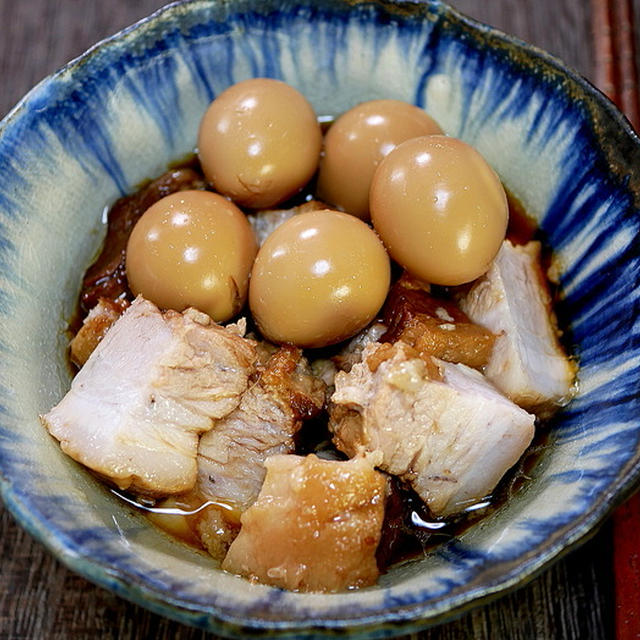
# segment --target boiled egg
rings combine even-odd
[[[233,85],[221,93],[209,106],[200,124],[198,139],[198,154],[205,176],[217,191],[227,196],[240,205],[252,208],[266,208],[282,202],[303,188],[316,171],[322,142],[322,135],[314,110],[305,97],[292,87],[280,81],[267,78],[254,78]]]
[[[231,201],[210,191],[181,191],[165,197],[146,210],[133,229],[126,249],[126,273],[132,293],[141,295],[162,308],[181,311],[191,306],[203,311],[217,321],[226,321],[235,315],[245,303],[248,289],[248,278],[257,249],[255,237],[246,217]]]
[[[390,279],[390,262],[382,242],[369,226],[354,216],[331,210],[321,210],[296,215],[275,229],[260,248],[251,273],[249,303],[255,321],[263,335],[269,340],[279,343],[292,343],[302,347],[321,347],[339,342],[356,334],[374,319],[386,298]]]
[[[486,272],[504,240],[508,221],[508,208],[506,195],[499,178],[477,150],[458,139],[437,135],[413,138],[399,145],[380,164],[374,175],[370,192],[371,220],[392,257],[413,275],[425,282],[442,285],[457,285],[472,281]]]
[[[342,210],[365,220],[369,220],[369,193],[372,177],[380,161],[399,144],[411,138],[432,134],[442,134],[441,128],[425,111],[413,105],[398,100],[383,99],[364,102],[344,113],[331,125],[325,137],[323,154],[320,162],[317,187],[318,197]]]

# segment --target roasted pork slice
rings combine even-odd
[[[244,510],[255,500],[263,481],[265,472],[263,463],[266,458],[277,453],[288,453],[294,450],[294,437],[305,419],[312,417],[322,409],[325,401],[324,384],[312,374],[307,361],[298,348],[285,346],[277,350],[260,370],[248,389],[243,395],[238,407],[226,417],[216,422],[214,429],[202,436],[198,450],[198,485],[200,493],[206,498],[232,504],[240,511]]]
[[[384,322],[389,329],[380,339],[384,342],[393,342],[400,340],[414,347],[421,354],[433,356],[450,362],[461,363],[477,368],[483,367],[488,362],[496,336],[485,328],[472,322],[452,301],[435,296],[409,276],[405,274],[392,286],[384,308]]]
[[[535,418],[502,395],[477,371],[464,365],[421,357],[409,346],[400,343],[369,345],[364,351],[363,362],[354,366],[350,373],[340,372],[335,379],[336,389],[331,399],[330,424],[336,446],[351,457],[362,451],[382,453],[381,469],[399,477],[411,486],[437,517],[459,512],[490,493],[507,470],[515,464],[532,440]]]
[[[358,457],[348,461],[334,461],[322,460],[311,454],[305,457],[293,455],[276,455],[265,460],[267,474],[258,499],[241,517],[241,530],[228,552],[222,566],[226,570],[260,582],[291,590],[335,592],[374,584],[378,576],[375,554],[380,538],[386,490],[386,477],[374,469],[380,455]]]
[[[129,306],[129,302],[124,298],[117,301],[113,301],[105,298],[100,298],[96,306],[91,309],[85,318],[82,325],[70,343],[70,356],[72,361],[80,367],[86,362],[93,351],[109,329]]]
[[[288,209],[275,209],[263,210],[248,214],[247,217],[252,227],[259,245],[262,245],[268,236],[278,227],[287,220],[297,214],[307,212],[326,209],[327,205],[325,203],[315,200],[311,200],[298,206]]]
[[[460,306],[471,319],[499,335],[484,373],[492,382],[517,404],[533,411],[544,413],[569,399],[576,372],[573,364],[567,357],[559,343],[555,318],[552,311],[550,297],[540,265],[540,244],[532,241],[523,246],[516,246],[506,240],[489,270],[460,300]]]
[[[150,495],[164,495],[184,492],[195,485],[197,474],[196,458],[199,435],[212,427],[214,420],[225,416],[236,408],[253,372],[256,353],[255,344],[216,324],[206,315],[192,309],[179,313],[171,310],[163,314],[150,302],[139,297],[110,329],[74,379],[70,390],[58,405],[40,419],[66,453],[123,489]]]

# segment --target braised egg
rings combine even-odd
[[[438,124],[423,110],[413,105],[398,100],[382,99],[361,103],[343,114],[332,124],[325,136],[323,154],[320,162],[317,189],[319,198],[344,211],[364,219],[369,219],[369,193],[371,181],[376,168],[382,159],[401,142],[419,136],[443,133]]]
[[[317,168],[322,140],[322,135],[314,110],[304,96],[292,87],[280,81],[266,78],[256,78],[240,82],[223,91],[209,106],[200,124],[198,139],[198,154],[205,175],[216,190],[243,206],[254,208],[266,208],[279,203],[298,192],[310,179]]]
[[[135,226],[129,238],[126,253],[126,272],[130,288],[135,295],[140,294],[160,307],[181,311],[191,306],[203,311],[217,321],[226,321],[236,314],[246,302],[249,273],[258,248],[255,237],[246,217],[232,202],[220,195],[211,192],[194,190],[178,192],[163,198],[146,210]]]
[[[250,310],[261,332],[268,340],[279,343],[292,343],[302,347],[320,347],[336,343],[353,336],[375,318],[387,295],[390,279],[390,265],[387,253],[376,233],[365,223],[353,216],[332,210],[321,210],[295,215],[272,232],[258,252],[251,275],[249,295]]]
[[[392,257],[413,275],[427,282],[442,285],[456,285],[472,281],[487,271],[505,236],[508,219],[508,208],[506,194],[498,177],[479,152],[460,140],[444,136],[433,135],[413,139],[400,144],[378,166],[371,185],[370,202],[372,222]]]

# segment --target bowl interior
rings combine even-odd
[[[637,246],[640,154],[637,140],[615,110],[588,85],[547,56],[461,18],[437,1],[421,3],[275,2],[198,0],[173,6],[91,50],[32,91],[0,125],[0,431],[0,485],[5,502],[26,528],[76,571],[158,612],[220,633],[242,635],[244,628],[296,635],[349,627],[357,634],[383,635],[437,621],[484,597],[521,582],[591,530],[638,477],[639,437],[637,287],[640,272]],[[396,567],[381,578],[379,586],[344,595],[296,594],[252,584],[217,570],[212,559],[182,546],[152,527],[64,454],[37,421],[68,389],[71,374],[66,360],[67,324],[73,314],[83,270],[93,259],[104,235],[103,208],[194,149],[199,120],[209,102],[228,85],[251,76],[281,77],[306,95],[320,114],[335,115],[365,99],[396,98],[423,106],[447,132],[476,146],[540,225],[556,254],[565,296],[558,311],[571,322],[572,341],[580,361],[580,390],[573,403],[553,420],[551,444],[523,490],[480,523],[417,561]]]

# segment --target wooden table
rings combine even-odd
[[[28,536],[0,504],[0,638],[22,639],[111,638],[125,639],[204,638],[206,634],[162,618],[125,601],[69,572]],[[614,637],[614,591],[611,524],[606,524],[590,542],[566,556],[525,587],[455,621],[412,636],[424,640],[492,639],[529,640],[536,638],[590,639]],[[142,17],[165,4],[160,0],[0,0],[0,116],[4,115],[32,85],[95,42]],[[587,77],[595,79],[589,0],[458,0],[453,2],[460,10],[552,52]],[[634,0],[636,34],[640,34],[640,0]]]

